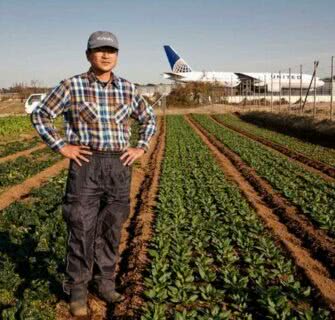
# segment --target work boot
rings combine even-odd
[[[125,298],[125,296],[116,291],[112,289],[110,290],[99,290],[98,293],[99,298],[100,298],[106,302],[109,303],[115,303],[123,301]]]
[[[87,316],[88,311],[87,310],[87,288],[85,287],[75,287],[71,289],[70,296],[70,311],[73,316]]]
[[[115,290],[115,281],[111,279],[104,279],[98,278],[96,277],[94,283],[93,281],[92,289],[95,294],[101,299],[108,303],[114,303],[123,301],[126,297],[124,296]]]

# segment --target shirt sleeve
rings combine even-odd
[[[66,145],[65,141],[63,139],[59,134],[56,129],[53,123],[53,119],[54,119],[63,112],[64,109],[68,104],[70,100],[70,92],[69,87],[65,81],[63,81],[46,96],[41,102],[33,111],[31,114],[31,121],[34,127],[42,139],[52,150],[57,151],[61,148]]]
[[[140,136],[139,140],[137,144],[137,148],[141,148],[147,151],[148,149],[150,140],[156,132],[156,117],[151,106],[145,101],[143,97],[135,92],[134,98],[132,104],[132,112],[131,117],[138,121],[140,124],[140,128],[139,132]]]

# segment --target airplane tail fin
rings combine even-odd
[[[169,63],[171,67],[172,72],[177,73],[191,72],[192,71],[191,67],[187,64],[185,60],[184,60],[176,53],[172,47],[165,45],[164,47]]]

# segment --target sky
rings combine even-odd
[[[137,83],[167,83],[162,77],[163,72],[171,70],[163,49],[163,45],[170,44],[195,71],[272,72],[287,71],[290,66],[293,72],[298,72],[301,63],[306,73],[311,73],[314,59],[320,61],[319,76],[329,76],[331,55],[335,55],[335,0],[329,0],[203,0],[124,0],[120,1],[104,0],[89,1],[83,0],[20,0],[0,0],[0,88],[6,88],[16,83],[29,83],[34,80],[45,86],[54,86],[64,79],[88,70],[89,64],[86,59],[85,52],[89,35],[94,31],[103,30],[111,31],[118,37],[120,48],[118,65],[114,71],[117,75]]]

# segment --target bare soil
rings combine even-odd
[[[24,102],[19,101],[21,100],[13,99],[15,100],[1,101],[0,104],[0,114],[11,115],[21,114],[25,114],[24,106]]]
[[[43,183],[47,182],[50,178],[55,176],[59,174],[62,170],[67,168],[69,165],[69,159],[64,159],[42,171],[36,175],[26,180],[22,183],[9,188],[0,195],[0,210],[2,210],[8,206],[13,202],[18,200],[22,198],[30,192],[34,188],[40,187]]]
[[[262,219],[267,227],[277,239],[279,239],[288,252],[294,260],[296,264],[306,276],[312,284],[319,292],[324,301],[335,314],[335,283],[333,271],[335,264],[335,247],[334,240],[326,236],[322,231],[317,229],[310,223],[306,217],[301,215],[296,208],[289,204],[279,195],[263,180],[234,153],[224,146],[206,131],[190,117],[186,117],[187,121],[211,151],[223,170],[227,178],[231,180],[237,185],[256,212]]]
[[[316,173],[328,181],[333,182],[335,181],[335,168],[329,165],[319,161],[310,158],[298,152],[292,150],[283,146],[284,145],[277,144],[266,139],[257,136],[247,132],[241,129],[225,123],[221,120],[214,116],[210,116],[214,121],[222,126],[230,129],[250,139],[258,142],[289,157],[291,160],[295,160],[300,163],[305,164],[304,168],[312,173]]]
[[[153,207],[158,186],[158,178],[160,171],[160,164],[162,160],[162,154],[164,150],[164,141],[165,128],[164,121],[158,116],[158,131],[151,141],[151,146],[133,169],[130,199],[131,197],[131,207],[130,214],[122,229],[121,238],[119,249],[120,257],[118,265],[116,269],[117,276],[116,281],[117,290],[126,296],[126,300],[121,303],[115,305],[107,308],[107,304],[90,293],[88,298],[89,316],[82,319],[98,320],[122,318],[126,314],[134,314],[141,304],[140,294],[143,288],[142,272],[148,262],[146,255],[146,247],[151,235],[151,227],[153,219],[152,207]],[[68,306],[65,301],[60,301],[56,308],[57,313],[56,318],[59,320],[70,320],[79,319],[72,316],[69,312]]]
[[[113,319],[139,319],[141,307],[143,303],[142,294],[144,290],[144,285],[143,274],[147,266],[150,261],[147,255],[147,247],[152,234],[152,227],[154,219],[154,207],[156,203],[156,197],[159,185],[159,180],[164,153],[165,145],[165,122],[163,120],[155,152],[150,159],[147,166],[147,172],[138,195],[135,210],[135,214],[132,220],[132,231],[126,246],[127,249],[123,252],[123,259],[118,276],[120,282],[120,286],[126,297],[125,301],[117,305],[113,313]]]

